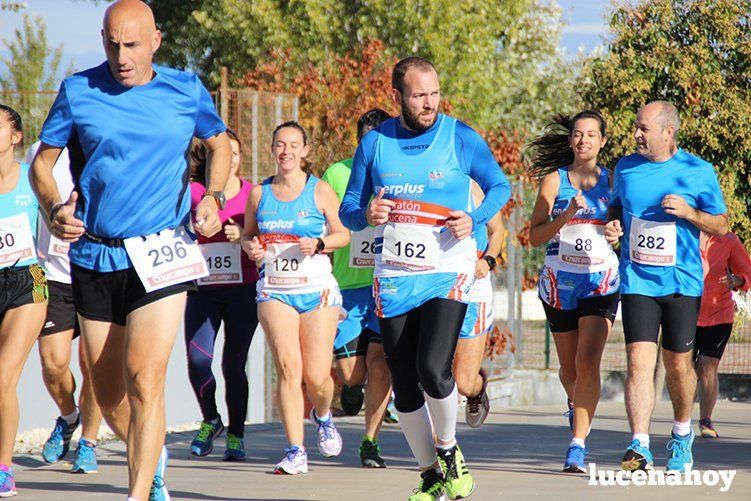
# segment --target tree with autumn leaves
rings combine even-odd
[[[709,161],[716,167],[727,205],[732,229],[751,250],[751,112],[751,12],[749,0],[650,0],[633,5],[624,1],[612,11],[610,23],[611,37],[602,53],[586,62],[581,78],[582,96],[589,106],[599,108],[607,119],[609,140],[602,159],[604,164],[613,167],[619,157],[634,151],[633,125],[637,110],[650,100],[661,99],[672,101],[679,108],[682,124],[678,138],[679,146]]]

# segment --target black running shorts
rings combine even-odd
[[[11,267],[0,269],[0,321],[7,310],[29,304],[44,302],[48,298],[47,283],[43,269],[37,263],[29,266]]]
[[[545,313],[547,321],[551,331],[557,333],[574,331],[578,329],[578,322],[580,318],[588,316],[598,316],[610,320],[611,324],[615,321],[620,296],[618,292],[602,296],[596,296],[578,300],[578,305],[576,309],[564,310],[555,308],[547,304],[545,301],[541,300]]]
[[[623,327],[626,344],[637,342],[650,342],[657,343],[660,330],[662,328],[662,348],[679,353],[689,352],[693,350],[701,298],[676,294],[657,297],[652,297],[635,294],[621,294]]]
[[[191,291],[196,291],[197,287],[194,281],[185,282],[147,293],[134,268],[110,272],[100,272],[80,267],[72,264],[71,269],[74,302],[77,313],[88,319],[113,323],[125,326],[127,315],[138,308],[175,294]]]
[[[722,357],[732,332],[733,323],[702,327],[697,325],[696,334],[695,347],[694,354],[697,359],[699,355],[713,358],[720,360]]]
[[[69,284],[53,281],[48,281],[49,296],[46,320],[42,330],[40,336],[45,336],[70,330],[74,330],[74,338],[79,336],[79,331],[76,310],[74,304],[72,286]]]

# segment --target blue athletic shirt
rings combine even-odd
[[[39,136],[43,143],[56,147],[70,147],[72,160],[71,169],[76,189],[79,194],[76,217],[83,221],[88,232],[99,237],[122,238],[149,235],[168,228],[175,228],[188,223],[190,207],[189,177],[187,155],[192,137],[206,139],[226,131],[225,126],[217,114],[209,94],[196,75],[165,67],[154,65],[155,77],[146,84],[130,88],[123,86],[115,80],[106,62],[98,66],[73,75],[64,80]],[[132,265],[123,247],[110,247],[82,238],[71,246],[70,257],[72,263],[85,268],[103,272],[127,269]]]
[[[621,294],[638,294],[655,297],[677,293],[689,296],[701,297],[703,288],[703,273],[699,247],[699,230],[686,220],[665,213],[661,205],[664,195],[673,194],[683,197],[691,207],[713,215],[725,214],[727,210],[714,168],[711,164],[698,157],[679,149],[674,156],[663,162],[652,162],[637,153],[621,158],[616,167],[610,206],[623,208],[623,237],[621,241],[620,273],[622,283]],[[648,221],[674,222],[676,227],[676,263],[672,266],[657,266],[632,262],[631,257],[630,234],[633,217]]]
[[[34,247],[36,247],[36,241],[38,213],[38,203],[29,181],[29,174],[30,166],[26,163],[21,163],[19,179],[14,189],[8,193],[0,194],[0,219],[26,213],[28,218],[32,237],[34,241]],[[27,266],[37,263],[37,256],[17,261],[14,266]],[[8,235],[0,235],[0,242],[3,246],[7,244],[6,239]],[[6,268],[14,265],[13,261],[0,266],[0,268]]]
[[[354,231],[359,231],[367,226],[365,214],[370,197],[375,194],[372,171],[380,138],[395,139],[402,152],[407,155],[419,155],[430,147],[444,120],[455,120],[440,113],[434,125],[425,131],[419,132],[411,131],[402,127],[398,117],[383,122],[380,126],[366,134],[357,148],[353,162],[352,172],[347,189],[340,208],[340,216],[344,225]],[[456,155],[462,172],[477,182],[485,194],[484,200],[476,210],[470,212],[475,227],[486,224],[489,219],[498,212],[510,197],[510,185],[486,143],[478,133],[462,122],[456,121],[454,142]],[[434,188],[445,182],[437,178],[441,166],[424,166],[425,172],[420,174],[424,179],[417,185],[404,184],[404,195],[414,196],[420,185]]]

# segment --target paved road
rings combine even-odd
[[[720,493],[719,486],[646,487],[628,486],[605,487],[588,485],[588,477],[559,473],[570,437],[561,406],[506,409],[493,413],[483,427],[477,430],[460,425],[459,439],[478,485],[471,500],[565,499],[569,500],[588,499],[629,500],[660,497],[660,501],[674,500],[751,499],[751,403],[720,402],[714,419],[723,438],[715,441],[698,440],[694,448],[696,469],[735,469],[737,473],[728,492]],[[390,468],[377,471],[360,469],[356,451],[362,431],[362,417],[342,419],[337,422],[345,441],[345,450],[339,458],[324,459],[316,452],[313,426],[306,426],[306,440],[310,450],[310,473],[293,477],[271,475],[270,470],[281,455],[284,444],[281,424],[252,425],[246,428],[247,463],[222,463],[223,438],[211,457],[198,461],[185,452],[193,433],[172,434],[167,440],[171,458],[167,479],[173,499],[202,500],[405,500],[417,483],[418,475],[398,425],[386,425],[381,438],[381,447]],[[16,458],[16,476],[19,486],[19,500],[94,500],[125,499],[127,478],[124,463],[124,447],[121,442],[100,446],[100,472],[94,475],[76,476],[67,473],[68,465],[44,465],[38,457],[20,456]],[[617,468],[628,438],[623,403],[611,402],[601,405],[588,445],[592,451],[588,459],[600,468]],[[670,427],[670,406],[663,403],[657,407],[652,448],[658,468],[664,466],[667,453],[664,447]]]

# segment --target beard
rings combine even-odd
[[[410,111],[403,99],[401,101],[401,115],[405,125],[410,129],[414,131],[422,132],[431,128],[435,123],[437,119],[437,113],[434,113],[432,118],[429,123],[420,122],[420,116],[425,110],[421,109],[417,114]]]

